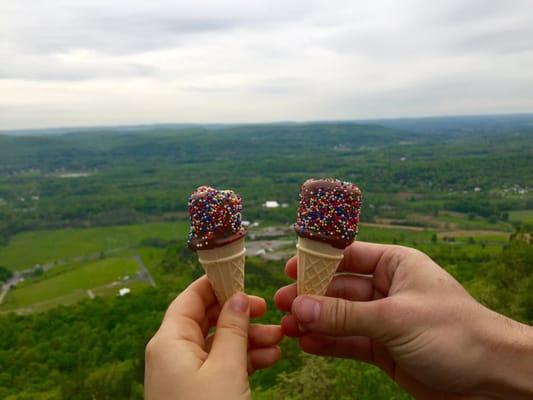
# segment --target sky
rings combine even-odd
[[[0,129],[42,128],[47,127],[193,122],[200,123],[221,123],[357,119],[389,117],[533,112],[533,5],[531,0],[449,0],[445,1],[399,0],[289,0],[150,0],[0,0]]]

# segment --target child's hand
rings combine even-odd
[[[264,299],[237,293],[220,309],[208,280],[205,276],[192,284],[174,300],[169,307],[159,330],[147,345],[146,352],[145,385],[145,398],[149,400],[188,399],[251,399],[248,376],[256,370],[273,365],[280,357],[280,350],[277,345],[281,339],[281,331],[279,326],[271,325],[249,325],[249,317],[261,316],[267,308]],[[207,336],[209,329],[216,324],[216,334]]]

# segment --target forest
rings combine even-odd
[[[294,222],[299,186],[306,178],[332,176],[358,183],[364,194],[360,240],[401,244],[422,249],[460,281],[476,299],[499,312],[526,323],[533,324],[533,116],[495,117],[221,126],[150,126],[132,130],[112,128],[52,133],[0,134],[0,286],[21,271],[34,268],[24,281],[9,290],[0,309],[0,398],[11,400],[36,399],[142,399],[144,347],[157,328],[168,304],[186,285],[203,273],[194,255],[185,248],[187,225],[187,196],[201,184],[237,190],[244,199],[244,219],[258,222],[257,237],[270,228],[284,228]],[[374,367],[348,360],[330,360],[302,354],[293,340],[282,341],[283,359],[274,367],[251,377],[254,399],[404,399],[411,398]],[[283,273],[284,259],[294,250],[290,244],[277,259],[251,256],[246,261],[246,291],[266,298],[269,309],[262,322],[278,323],[281,317],[271,299],[277,289],[288,282]],[[132,294],[121,297],[101,282],[84,287],[81,274],[129,265],[128,270],[118,272],[127,283],[138,267],[132,257],[139,257],[156,284],[150,285],[141,279],[132,283]],[[57,290],[68,283],[72,291],[48,304],[34,291]],[[286,230],[274,239],[290,243],[294,236]],[[269,199],[285,205],[271,210],[262,206]],[[94,298],[85,296],[86,289],[94,291]]]

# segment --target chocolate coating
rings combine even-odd
[[[241,221],[242,203],[239,195],[230,190],[219,190],[206,186],[200,186],[196,191],[192,193],[188,200],[189,215],[191,223],[190,231],[188,241],[188,246],[192,251],[201,250],[206,250],[224,246],[237,240],[246,235],[246,231],[241,225]]]
[[[299,207],[297,213],[297,220],[294,226],[295,231],[299,236],[314,240],[325,242],[337,248],[344,248],[353,242],[357,237],[361,203],[361,191],[355,184],[331,178],[317,180],[309,179],[301,186]]]

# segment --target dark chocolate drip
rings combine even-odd
[[[203,250],[208,250],[216,248],[221,247],[234,242],[244,237],[247,233],[246,229],[242,229],[242,230],[234,234],[224,237],[216,237],[211,240],[199,239],[194,237],[190,238],[188,242],[188,246],[192,251]]]
[[[336,237],[322,234],[310,229],[306,229],[299,226],[298,224],[294,224],[293,227],[298,236],[312,240],[317,240],[329,244],[333,247],[343,249],[350,245],[355,239],[343,239]]]

